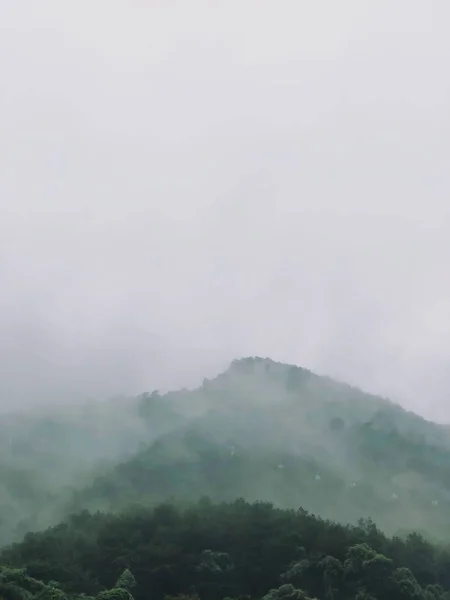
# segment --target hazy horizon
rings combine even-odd
[[[55,0],[19,1],[0,5],[0,210],[0,409],[195,385],[225,368],[232,359],[254,354],[306,367],[391,398],[430,419],[450,422],[450,406],[447,401],[450,378],[450,284],[445,276],[450,257],[449,210],[446,206],[450,180],[450,84],[445,74],[450,55],[447,27],[450,5],[443,0],[360,3],[356,0],[309,3],[290,0],[213,3],[204,1],[60,3]]]

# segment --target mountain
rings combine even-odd
[[[360,517],[372,517],[387,533],[415,530],[436,538],[450,539],[450,523],[446,522],[450,507],[450,436],[446,427],[429,422],[389,401],[303,369],[261,358],[247,358],[236,361],[223,373],[194,390],[182,390],[161,395],[157,392],[79,407],[69,412],[66,408],[52,414],[26,414],[11,416],[3,426],[0,480],[0,531],[4,544],[32,529],[44,528],[72,512],[83,509],[117,511],[135,504],[149,506],[171,499],[186,505],[206,495],[215,501],[232,501],[239,497],[251,501],[269,501],[282,508],[304,508],[323,517],[355,524]]]

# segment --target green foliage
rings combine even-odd
[[[68,596],[59,587],[54,581],[50,581],[46,584],[33,578],[28,576],[25,569],[0,567],[0,597],[4,600],[68,600]]]
[[[203,500],[195,505],[182,509],[166,504],[151,509],[135,509],[123,514],[86,513],[72,516],[67,523],[27,537],[20,543],[5,549],[0,559],[6,565],[0,576],[5,600],[29,600],[36,597],[55,600],[78,599],[81,592],[100,600],[146,600],[150,596],[155,600],[219,600],[228,599],[302,600],[313,598],[328,600],[348,600],[352,598],[374,598],[378,600],[450,600],[450,548],[431,545],[418,535],[411,535],[404,539],[386,537],[369,519],[356,526],[342,525],[316,517],[304,510],[281,510],[267,503],[248,503],[242,500],[217,505]]]
[[[133,598],[129,591],[123,588],[118,588],[116,587],[109,590],[100,592],[97,597],[97,600],[133,600]]]
[[[144,394],[138,397],[35,415],[7,416],[0,424],[0,547],[23,537],[22,541],[3,550],[0,565],[0,600],[148,600],[279,600],[372,600],[450,600],[450,551],[432,542],[434,536],[446,544],[450,539],[450,435],[448,429],[426,421],[381,398],[377,398],[299,368],[257,357],[234,362],[228,371],[193,391]]]
[[[284,584],[276,589],[269,590],[269,593],[264,596],[262,600],[309,600],[305,593],[301,590],[297,589],[291,584]]]
[[[194,595],[179,594],[174,596],[166,595],[164,599],[165,600],[199,600],[198,596],[194,594]],[[223,600],[232,600],[234,599],[226,598]],[[250,600],[250,598],[249,598],[245,600]]]
[[[134,576],[127,567],[122,573],[115,584],[115,588],[121,588],[130,592],[134,588],[136,587],[136,581]]]

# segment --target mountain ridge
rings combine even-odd
[[[17,415],[0,422],[0,514],[8,515],[0,525],[0,545],[21,536],[27,531],[46,527],[70,512],[86,508],[119,511],[131,503],[150,505],[175,497],[180,503],[193,502],[203,495],[219,501],[242,497],[249,501],[266,500],[285,508],[302,506],[311,511],[342,522],[354,522],[360,517],[373,517],[388,532],[417,528],[431,535],[450,535],[450,529],[443,517],[450,508],[450,436],[447,429],[403,408],[391,401],[303,368],[259,357],[234,359],[226,370],[194,389],[170,391],[162,395],[157,391],[115,401],[86,404],[75,409]]]
[[[343,521],[365,516],[375,517],[389,531],[421,525],[436,534],[443,533],[438,516],[450,508],[450,497],[447,486],[439,488],[439,477],[447,477],[450,466],[449,440],[443,429],[388,400],[363,392],[352,386],[321,377],[305,369],[256,357],[233,361],[229,369],[190,393],[198,400],[202,395],[203,407],[210,405],[201,415],[162,437],[113,469],[109,480],[104,475],[85,491],[88,497],[100,499],[106,487],[112,486],[114,499],[106,505],[108,510],[116,510],[124,506],[134,494],[142,502],[163,501],[172,497],[194,502],[199,494],[211,496],[213,500],[230,500],[238,496],[250,500],[263,499],[285,507],[300,505],[327,517]],[[442,473],[437,466],[443,455],[446,461]],[[153,403],[164,402],[164,396],[153,395]],[[428,458],[421,461],[422,448],[427,448]],[[337,511],[333,504],[339,504],[345,508]],[[171,486],[169,480],[178,482]]]

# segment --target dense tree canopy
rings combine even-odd
[[[146,394],[76,407],[6,416],[0,423],[0,592],[0,600],[66,599],[131,600],[194,600],[383,599],[450,600],[450,434],[447,428],[427,421],[385,400],[296,367],[255,358],[235,361],[227,371],[196,390]]]
[[[118,515],[84,512],[73,516],[64,523],[40,533],[28,533],[22,542],[4,550],[1,559],[4,565],[1,577],[3,599],[29,598],[29,594],[53,597],[76,597],[83,594],[103,600],[144,600],[149,597],[160,600],[166,597],[198,597],[205,600],[221,600],[225,598],[319,598],[335,600],[356,598],[433,600],[450,598],[450,550],[430,544],[416,533],[403,539],[386,537],[371,520],[362,520],[357,526],[343,525],[319,518],[302,510],[281,510],[267,503],[248,503],[242,500],[216,505],[205,499],[194,505],[179,510],[169,503],[152,509],[135,509]]]

